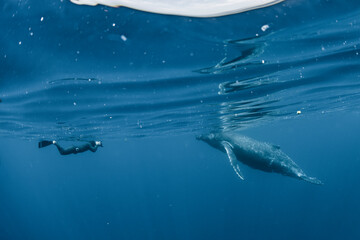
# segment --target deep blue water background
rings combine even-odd
[[[289,0],[271,7],[225,17],[201,19],[159,15],[122,8],[76,6],[68,1],[0,1],[0,136],[0,239],[356,239],[360,238],[360,192],[358,174],[360,163],[360,112],[359,56],[360,32],[360,3],[356,1]],[[278,144],[307,174],[324,181],[323,187],[289,178],[242,167],[246,180],[242,182],[233,171],[225,154],[195,139],[195,135],[215,130],[234,130],[258,140]],[[104,147],[94,153],[60,156],[54,146],[37,149],[38,140],[55,139],[65,144],[86,140],[103,140]],[[265,25],[270,26],[265,32],[260,29]]]

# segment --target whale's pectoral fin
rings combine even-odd
[[[323,183],[319,180],[313,177],[309,177],[305,175],[303,176],[299,177],[305,181],[309,182],[313,184],[319,185],[323,185]]]
[[[233,151],[230,143],[224,141],[222,144],[224,148],[225,149],[229,159],[230,163],[238,177],[243,180],[244,180],[243,174],[242,174],[238,163],[235,155]]]

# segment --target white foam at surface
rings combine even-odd
[[[223,16],[238,13],[268,6],[284,1],[285,0],[71,0],[71,2],[81,5],[89,5],[93,6],[99,4],[114,7],[122,6],[139,10],[144,11],[162,14],[196,17],[212,17]]]

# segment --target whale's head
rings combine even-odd
[[[212,141],[215,139],[215,133],[210,133],[208,134],[204,134],[196,136],[196,139],[199,140],[207,142]]]
[[[196,136],[196,139],[199,140],[203,141],[214,147],[218,149],[222,149],[221,141],[221,137],[220,134],[216,133],[208,133],[210,134],[205,134]]]

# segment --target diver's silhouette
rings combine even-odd
[[[79,146],[72,146],[68,148],[64,148],[61,146],[55,141],[49,141],[45,140],[39,142],[38,147],[41,148],[51,145],[55,145],[58,149],[58,150],[61,155],[65,155],[81,153],[89,150],[92,152],[96,152],[98,147],[100,146],[103,147],[102,142],[100,141],[89,141]]]

